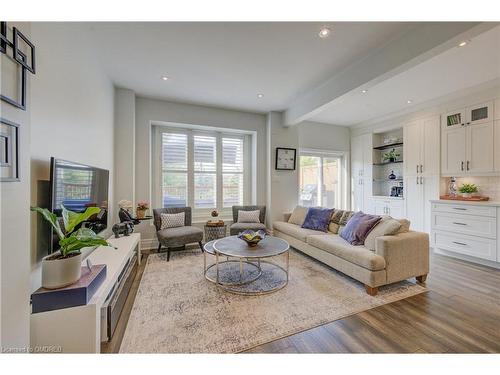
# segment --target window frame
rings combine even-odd
[[[348,201],[349,181],[349,152],[314,149],[306,149],[302,148],[298,150],[298,166],[297,181],[298,191],[297,202],[300,203],[300,196],[301,192],[300,181],[300,156],[311,156],[323,158],[340,158],[340,174],[341,180],[339,185],[340,187],[340,207],[327,207],[329,208],[348,209],[349,206]],[[320,173],[323,173],[322,167]]]
[[[250,168],[251,162],[251,135],[246,132],[228,132],[221,130],[198,129],[193,127],[181,127],[173,126],[155,125],[153,133],[154,138],[153,157],[153,174],[152,179],[153,185],[152,194],[153,207],[163,207],[163,180],[162,141],[163,133],[170,133],[183,134],[187,135],[187,205],[192,208],[193,223],[202,223],[209,219],[211,211],[216,208],[219,212],[219,218],[226,220],[232,220],[232,207],[223,207],[223,175],[230,173],[222,171],[222,138],[235,138],[243,140],[243,165],[242,172],[243,190],[242,205],[250,204],[252,195],[251,174]],[[208,136],[216,138],[216,172],[195,172],[194,163],[194,136]],[[216,207],[210,208],[195,208],[194,203],[194,177],[195,173],[215,173],[216,177]],[[238,174],[238,172],[231,172],[231,174]]]

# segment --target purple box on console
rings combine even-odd
[[[86,267],[82,267],[82,276],[77,282],[66,287],[55,289],[50,289],[40,288],[31,295],[32,305],[32,313],[36,313],[84,305],[88,303],[106,277],[106,265],[93,265],[90,270]]]

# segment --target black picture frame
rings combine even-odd
[[[287,171],[295,170],[296,168],[296,149],[294,148],[277,147],[276,149],[275,160],[275,169],[278,170],[289,170]],[[279,158],[278,158],[280,150],[284,150],[293,151],[293,168],[284,168],[280,166],[279,165],[278,160],[279,162]]]
[[[30,42],[28,38],[23,35],[16,27],[13,27],[13,57],[19,64],[32,73],[35,74],[35,46]],[[27,56],[19,50],[19,39],[25,42],[24,43],[30,47],[30,63],[27,62]]]
[[[0,117],[0,123],[11,127],[14,129],[13,136],[1,134],[1,129],[0,132],[4,142],[5,149],[3,150],[5,154],[2,157],[2,162],[0,162],[0,168],[12,168],[12,176],[8,177],[3,177],[0,174],[0,182],[16,182],[20,181],[20,176],[19,159],[20,136],[19,131],[20,125],[6,119]],[[11,145],[14,144],[14,147]]]
[[[19,97],[17,100],[6,96],[0,93],[0,99],[4,101],[17,108],[24,110],[26,109],[26,69],[21,65],[18,70],[19,70],[20,78]],[[22,52],[18,51],[18,53],[21,59],[25,59],[26,57]]]
[[[5,55],[7,48],[7,44],[8,46],[9,42],[7,38],[7,23],[4,21],[0,21],[0,53],[4,53]]]

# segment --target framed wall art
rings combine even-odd
[[[3,118],[0,118],[0,182],[15,181],[20,181],[19,168],[19,125]]]
[[[276,150],[276,155],[275,170],[295,170],[296,166],[296,149],[292,148],[285,148],[278,147]]]

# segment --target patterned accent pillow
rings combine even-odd
[[[160,230],[171,228],[180,227],[184,226],[185,222],[185,211],[180,213],[173,214],[161,213],[160,218],[161,216],[161,226]]]
[[[240,223],[260,223],[259,217],[260,215],[260,210],[247,211],[243,210],[238,210],[238,218],[237,222]]]
[[[381,216],[365,214],[360,211],[353,215],[341,232],[340,237],[347,241],[352,245],[363,245],[367,236],[370,232],[379,222],[382,218]]]
[[[328,227],[328,231],[329,231],[335,234],[339,234],[340,233],[340,229],[344,227],[347,223],[354,213],[353,211],[347,211],[335,209]]]
[[[301,228],[303,228],[327,232],[329,224],[332,214],[334,210],[332,209],[327,209],[316,207],[311,207],[308,211],[304,222]]]

